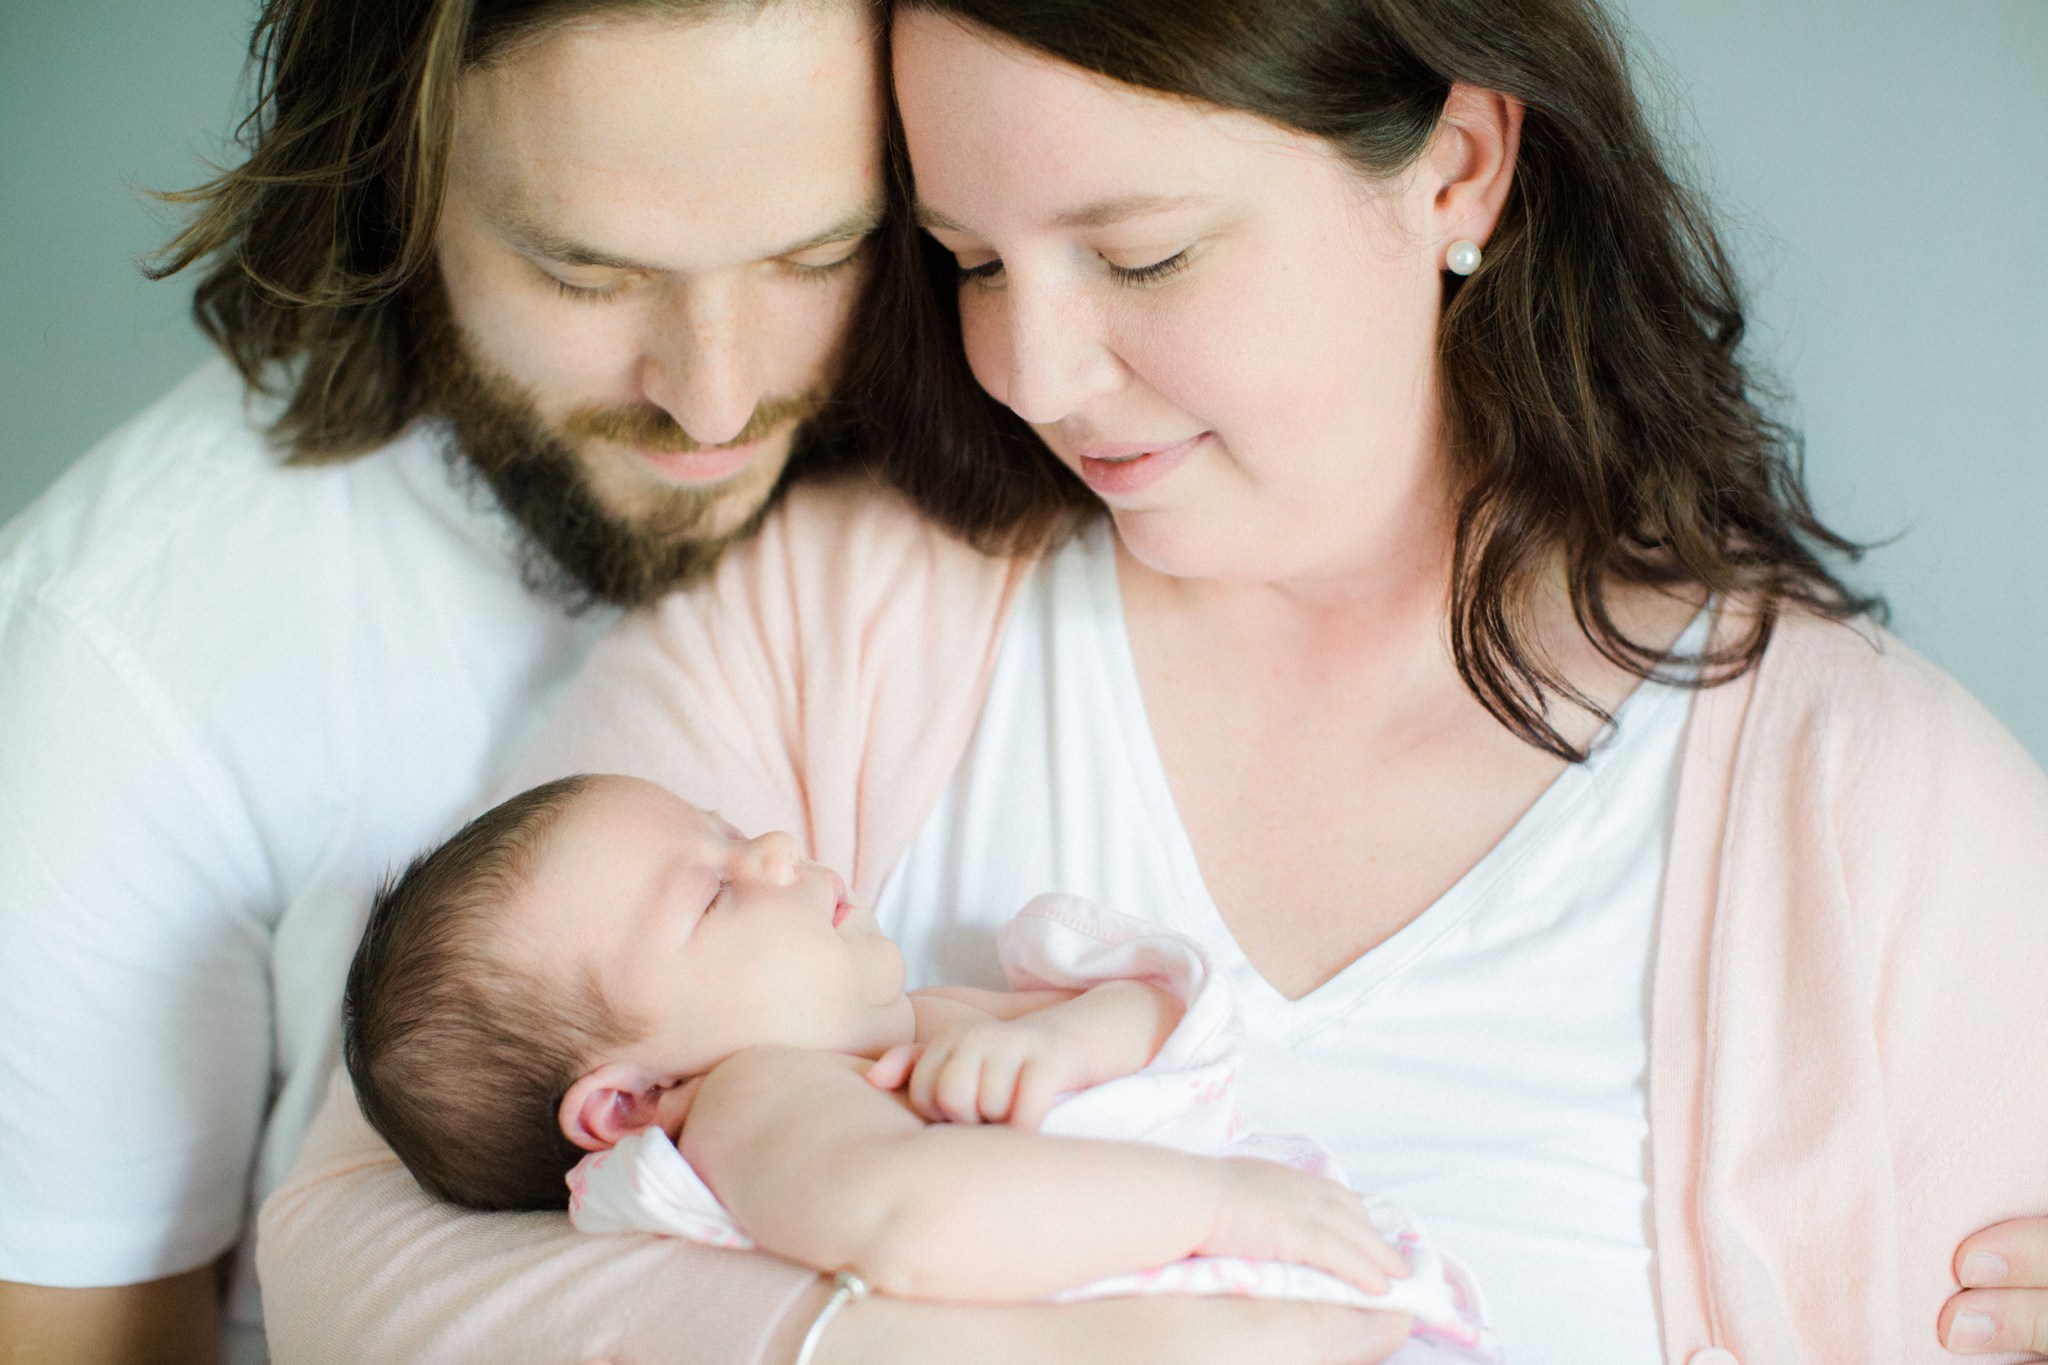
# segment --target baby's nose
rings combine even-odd
[[[749,841],[745,847],[746,863],[752,875],[772,885],[788,885],[796,880],[803,858],[802,850],[793,836],[781,831],[773,831]]]

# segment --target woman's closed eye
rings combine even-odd
[[[1123,266],[1104,257],[1100,258],[1113,279],[1122,284],[1136,286],[1157,283],[1185,269],[1189,262],[1190,248],[1183,249],[1154,262],[1136,266]],[[1002,272],[1003,264],[999,257],[970,265],[956,261],[956,276],[960,284],[992,284]]]
[[[1135,285],[1154,283],[1176,274],[1187,266],[1189,259],[1189,250],[1185,248],[1164,258],[1148,264],[1132,267],[1120,266],[1113,262],[1106,262],[1113,276],[1123,283]]]
[[[959,284],[991,282],[1002,270],[1002,262],[1000,258],[996,258],[970,266],[959,262],[956,257],[956,274]]]

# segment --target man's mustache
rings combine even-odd
[[[563,429],[572,436],[595,437],[666,453],[687,453],[706,448],[661,408],[650,403],[621,407],[583,409],[566,418]],[[789,425],[809,419],[823,406],[824,398],[817,392],[767,398],[759,403],[738,435],[712,448],[753,444]]]

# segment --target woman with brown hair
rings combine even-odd
[[[1664,170],[1608,23],[1587,0],[912,0],[895,19],[895,83],[909,168],[934,288],[898,300],[910,350],[853,379],[911,508],[857,490],[798,497],[696,597],[675,598],[604,643],[525,778],[596,769],[651,775],[747,827],[804,829],[816,857],[852,871],[920,978],[970,981],[990,971],[989,932],[1028,893],[1060,888],[1168,922],[1204,942],[1231,977],[1246,1018],[1253,1120],[1317,1135],[1361,1181],[1402,1199],[1478,1272],[1512,1361],[1932,1361],[2000,1330],[1983,1298],[1946,1309],[1957,1242],[1978,1227],[2035,1210],[2048,1182],[2048,1045],[2033,1005],[2048,934],[2048,779],[1976,704],[1876,626],[1825,560],[1855,549],[1817,522],[1799,481],[1795,440],[1765,416],[1738,355],[1744,316],[1706,213]],[[923,1359],[914,1309],[863,1303],[835,1316],[818,1360]],[[1142,1358],[1143,1333],[1058,1348],[1036,1340],[1020,1359]],[[340,1186],[374,1146],[342,1143],[300,1186]],[[1378,1359],[1336,1342],[1272,1348],[1271,1358]]]

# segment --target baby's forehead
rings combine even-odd
[[[588,780],[531,849],[519,894],[545,918],[581,907],[586,911],[592,898],[640,900],[693,873],[716,877],[727,852],[728,826],[716,813],[694,805],[652,782],[607,774]]]

